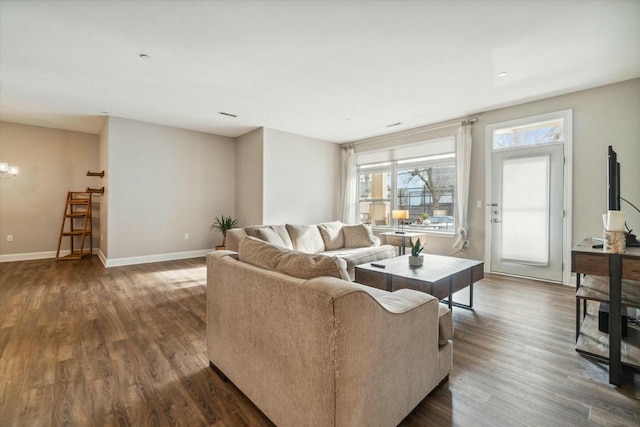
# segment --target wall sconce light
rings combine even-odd
[[[399,226],[397,232],[396,230],[396,234],[404,234],[403,228],[404,224],[404,220],[409,218],[409,211],[407,210],[392,210],[392,218],[397,219],[398,221],[398,225],[402,224],[402,231],[400,231]]]
[[[18,166],[8,165],[8,163],[1,162],[0,165],[0,177],[3,178],[15,178],[19,173],[19,168]]]

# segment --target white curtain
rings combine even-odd
[[[458,130],[456,142],[456,179],[457,185],[456,192],[457,222],[458,226],[457,233],[453,246],[458,249],[462,249],[468,241],[468,218],[467,220],[469,186],[471,151],[472,144],[471,129],[471,124],[465,123]]]
[[[348,224],[355,224],[359,222],[357,218],[356,200],[357,194],[357,176],[356,155],[353,147],[341,148],[341,186],[340,213],[342,222]]]

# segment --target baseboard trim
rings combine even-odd
[[[215,250],[210,249],[172,253],[159,254],[144,256],[108,259],[102,251],[98,248],[94,248],[93,254],[97,254],[102,264],[106,267],[113,267],[140,264],[166,261],[202,257]],[[51,259],[56,257],[56,251],[45,251],[41,252],[37,252],[0,255],[0,262],[9,262],[33,260],[46,259]],[[69,254],[71,250],[60,250],[61,257]]]
[[[100,260],[104,267],[107,267],[107,260],[105,254],[100,250],[98,250],[98,256]]]
[[[215,249],[203,249],[205,250],[187,251],[183,252],[159,254],[144,256],[117,258],[108,259],[108,258],[102,259],[104,254],[99,253],[102,261],[106,268],[113,267],[157,262],[202,257],[213,251]]]
[[[8,262],[23,261],[32,260],[47,259],[56,258],[57,251],[45,251],[41,252],[34,252],[28,253],[10,254],[0,255],[0,262]],[[70,250],[61,250],[59,255],[64,256],[70,254]],[[99,248],[93,248],[93,254],[99,253]]]

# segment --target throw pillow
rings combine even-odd
[[[317,277],[326,276],[340,278],[344,280],[351,281],[347,272],[347,262],[340,258],[319,254],[308,254],[297,252],[288,252],[280,257],[276,270],[278,272],[303,279],[312,279]]]
[[[287,229],[285,225],[271,225],[271,228],[276,232],[283,242],[284,244],[283,246],[289,249],[293,249],[293,247],[292,242]]]
[[[278,234],[273,228],[269,227],[262,227],[255,230],[255,237],[266,242],[276,246],[285,247],[284,243]]]
[[[339,249],[344,247],[344,235],[342,230],[343,224],[339,221],[335,221],[328,223],[323,223],[317,226],[320,232],[325,246],[325,250],[334,250]]]
[[[375,242],[373,238],[373,233],[370,226],[363,224],[357,225],[344,225],[343,229],[345,248],[354,248],[375,246]]]
[[[262,268],[272,270],[276,270],[278,264],[282,255],[287,253],[290,251],[285,248],[272,245],[254,237],[247,236],[240,241],[238,253],[239,259],[240,261]]]
[[[325,249],[324,243],[321,234],[316,225],[297,225],[285,224],[292,241],[293,249],[300,252],[313,254],[324,251]]]

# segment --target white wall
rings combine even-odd
[[[243,227],[251,225],[262,224],[263,212],[263,143],[264,133],[262,128],[260,128],[241,136],[236,139],[235,157],[235,181],[236,185],[235,192],[235,217],[238,221],[238,226]]]
[[[491,111],[468,115],[479,119],[472,127],[473,148],[472,153],[469,204],[469,232],[470,246],[461,256],[484,260],[485,217],[485,127],[490,124],[573,108],[573,203],[572,246],[588,236],[600,236],[602,232],[601,216],[606,207],[606,150],[608,145],[613,145],[619,156],[622,172],[622,195],[638,207],[640,202],[640,78],[628,81]],[[441,125],[437,123],[423,128],[426,132],[418,133],[419,128],[368,140],[357,146],[358,151],[411,142],[417,138],[428,139],[455,134],[457,126],[429,132],[425,129]],[[454,252],[452,247],[453,239],[449,237],[430,236],[427,241],[427,248],[431,253],[450,254]],[[623,202],[630,227],[640,234],[640,215]],[[483,208],[475,208],[477,200],[482,200]]]
[[[337,210],[340,176],[339,163],[339,148],[337,144],[271,129],[264,129],[264,187],[263,224],[282,224],[286,223],[309,224],[331,221],[337,219]]]
[[[236,139],[236,215],[240,226],[263,224],[283,224],[287,223],[308,224],[336,220],[339,188],[339,146],[333,143],[267,128],[260,128]]]
[[[98,139],[97,135],[5,122],[0,122],[0,161],[19,166],[21,175],[13,179],[0,179],[0,260],[13,260],[54,257],[57,247],[67,191],[85,191],[87,186],[95,187],[100,185],[99,178],[85,176],[88,170],[95,171],[98,167]],[[70,238],[63,238],[62,250],[69,249]],[[7,242],[7,234],[13,235],[13,242]]]
[[[177,254],[210,249],[221,243],[222,235],[208,231],[215,216],[221,214],[234,215],[235,163],[235,142],[231,138],[123,119],[110,117],[108,131],[108,168],[107,172],[108,200],[108,266],[127,262],[126,257],[138,262],[135,257],[147,257],[160,254]],[[184,237],[185,232],[191,236],[187,241]]]

